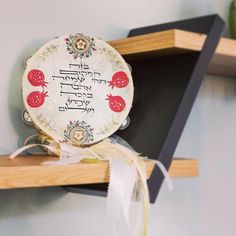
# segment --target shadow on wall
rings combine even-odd
[[[9,82],[8,101],[9,112],[12,124],[15,130],[18,135],[18,146],[22,146],[24,142],[25,139],[29,136],[37,132],[33,129],[28,128],[23,122],[21,118],[24,107],[22,99],[21,88],[22,82],[22,78],[24,71],[25,67],[24,66],[25,59],[31,56],[46,40],[44,39],[45,40],[40,40],[31,42],[25,49],[23,49],[21,53],[16,60],[16,61],[12,69],[12,71]]]
[[[21,216],[35,214],[40,214],[45,212],[51,203],[56,202],[60,198],[65,196],[68,192],[62,188],[58,187],[53,187],[47,188],[42,188],[26,189],[4,190],[0,190],[0,203],[1,207],[0,216],[0,220],[17,216]],[[62,211],[64,210],[62,207]]]
[[[221,17],[222,17],[226,20],[226,24],[224,29],[223,31],[223,35],[227,37],[229,36],[228,29],[228,20],[227,22],[228,15],[228,11],[231,0],[226,0],[224,1],[220,0],[210,1],[202,0],[194,1],[182,0],[182,2],[181,7],[177,7],[178,14],[176,15],[182,16],[178,18],[181,19],[193,17],[196,17],[200,15],[206,15],[219,13]],[[225,3],[228,2],[228,4]]]
[[[214,3],[209,1],[210,2],[204,1],[206,0],[194,1],[183,0],[183,2],[179,8],[178,9],[179,14],[178,15],[183,17],[183,16],[187,18],[192,17],[198,16],[200,15],[215,14]],[[198,9],[201,8],[201,10]]]
[[[51,203],[66,195],[67,192],[63,189],[59,187],[52,187],[48,188],[21,189],[9,190],[0,190],[0,207],[1,205],[0,217],[5,219],[20,215],[21,216],[37,213],[38,214],[44,212],[50,203]],[[22,112],[24,108],[21,91],[21,84],[22,78],[24,71],[24,63],[25,59],[33,54],[46,40],[39,40],[39,41],[30,43],[27,48],[24,49],[18,57],[13,67],[9,82],[8,101],[9,112],[12,124],[15,130],[18,135],[18,146],[22,146],[25,139],[32,134],[36,133],[36,131],[27,127],[23,122],[21,118]]]

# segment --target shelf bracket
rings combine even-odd
[[[161,56],[143,55],[140,53],[139,57],[126,56],[125,60],[131,65],[135,88],[135,94],[133,107],[130,113],[131,125],[125,130],[116,133],[123,138],[139,152],[152,159],[157,159],[163,163],[168,171],[177,145],[191,110],[203,79],[207,71],[208,66],[210,62],[221,36],[224,26],[224,21],[217,15],[206,16],[169,23],[133,29],[129,32],[128,37],[163,31],[173,29],[185,30],[207,35],[206,39],[201,52],[189,52],[184,54],[166,55]],[[88,184],[90,185],[68,186],[66,188],[69,192],[74,192],[106,196],[107,184]],[[150,194],[150,201],[154,203],[161,187],[164,177],[159,169],[156,165],[148,182]]]

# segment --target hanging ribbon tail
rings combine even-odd
[[[110,216],[112,221],[113,231],[113,235],[118,236],[122,235],[133,236],[147,236],[147,227],[149,207],[149,195],[146,178],[146,170],[145,165],[141,157],[138,156],[137,153],[123,146],[118,144],[114,144],[110,143],[109,146],[116,150],[118,157],[113,155],[110,159],[110,182],[108,190],[108,212]]]
[[[146,168],[145,163],[141,157],[135,152],[123,146],[116,143],[115,148],[121,151],[118,161],[113,155],[110,160],[110,182],[108,190],[108,211],[112,221],[113,236],[125,235],[130,236],[146,236],[147,232],[149,211],[149,193],[147,183]],[[168,189],[171,191],[173,188],[173,184],[168,172],[160,161],[155,161],[156,164],[160,169],[163,174],[167,184]],[[126,158],[121,159],[121,155]]]
[[[128,236],[128,232],[130,227],[129,222],[130,214],[130,210],[133,193],[137,176],[137,172],[133,165],[129,165],[123,160],[117,159],[112,157],[109,162],[110,164],[110,181],[108,190],[107,205],[108,213],[111,220],[112,226],[113,236],[127,235]]]
[[[165,167],[160,161],[156,160],[154,161],[157,166],[159,167],[161,171],[164,176],[164,180],[166,181],[167,187],[169,191],[172,191],[173,189],[174,188],[172,179],[171,179],[169,174],[168,173],[168,172]]]
[[[110,139],[107,139],[101,142],[85,148],[72,146],[71,144],[66,143],[43,145],[45,144],[29,144],[19,149],[9,156],[13,159],[25,150],[35,147],[42,147],[47,149],[53,153],[60,153],[60,158],[56,161],[49,161],[40,163],[44,165],[66,165],[78,163],[84,159],[109,160],[110,166],[110,182],[108,190],[108,194],[107,205],[109,214],[112,222],[113,236],[146,236],[147,234],[148,219],[149,213],[149,192],[147,184],[146,167],[144,160],[134,151]],[[169,190],[173,190],[173,184],[166,169],[160,161],[155,161],[156,165],[160,168],[165,178]]]

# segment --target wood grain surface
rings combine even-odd
[[[201,51],[205,40],[207,35],[197,33],[173,29],[165,31],[127,38],[110,41],[108,43],[112,46],[123,56],[135,56],[152,55],[159,56],[167,54],[170,55],[170,54],[185,53],[193,51]],[[216,50],[208,69],[208,73],[214,75],[227,76],[232,77],[236,76],[236,40],[221,38],[221,39]]]
[[[57,160],[57,157],[35,156],[21,156],[11,160],[6,156],[0,156],[0,189],[22,188],[31,187],[56,186],[67,185],[97,183],[104,183],[109,181],[109,166],[108,162],[92,163],[82,163],[64,166],[49,166],[41,165],[41,162],[52,160]],[[172,177],[179,177],[198,176],[198,161],[190,159],[175,159],[172,163],[169,172]],[[150,176],[154,166],[154,162],[150,160],[151,161],[146,161],[147,173],[148,179]]]

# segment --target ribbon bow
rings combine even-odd
[[[143,158],[136,152],[118,143],[111,138],[109,138],[89,147],[81,147],[73,146],[68,143],[62,143],[50,142],[47,144],[37,144],[37,143],[26,145],[19,149],[10,156],[11,159],[14,158],[22,152],[32,147],[39,146],[47,149],[52,153],[61,155],[58,161],[49,161],[41,163],[44,165],[66,165],[79,163],[84,159],[108,160],[110,164],[110,178],[108,190],[108,197],[107,202],[108,210],[112,223],[113,235],[142,236],[147,236],[147,231],[149,208],[149,193],[146,179],[147,180],[145,164]],[[168,174],[164,166],[158,161],[156,161],[167,181],[169,189],[172,189],[172,183]]]

